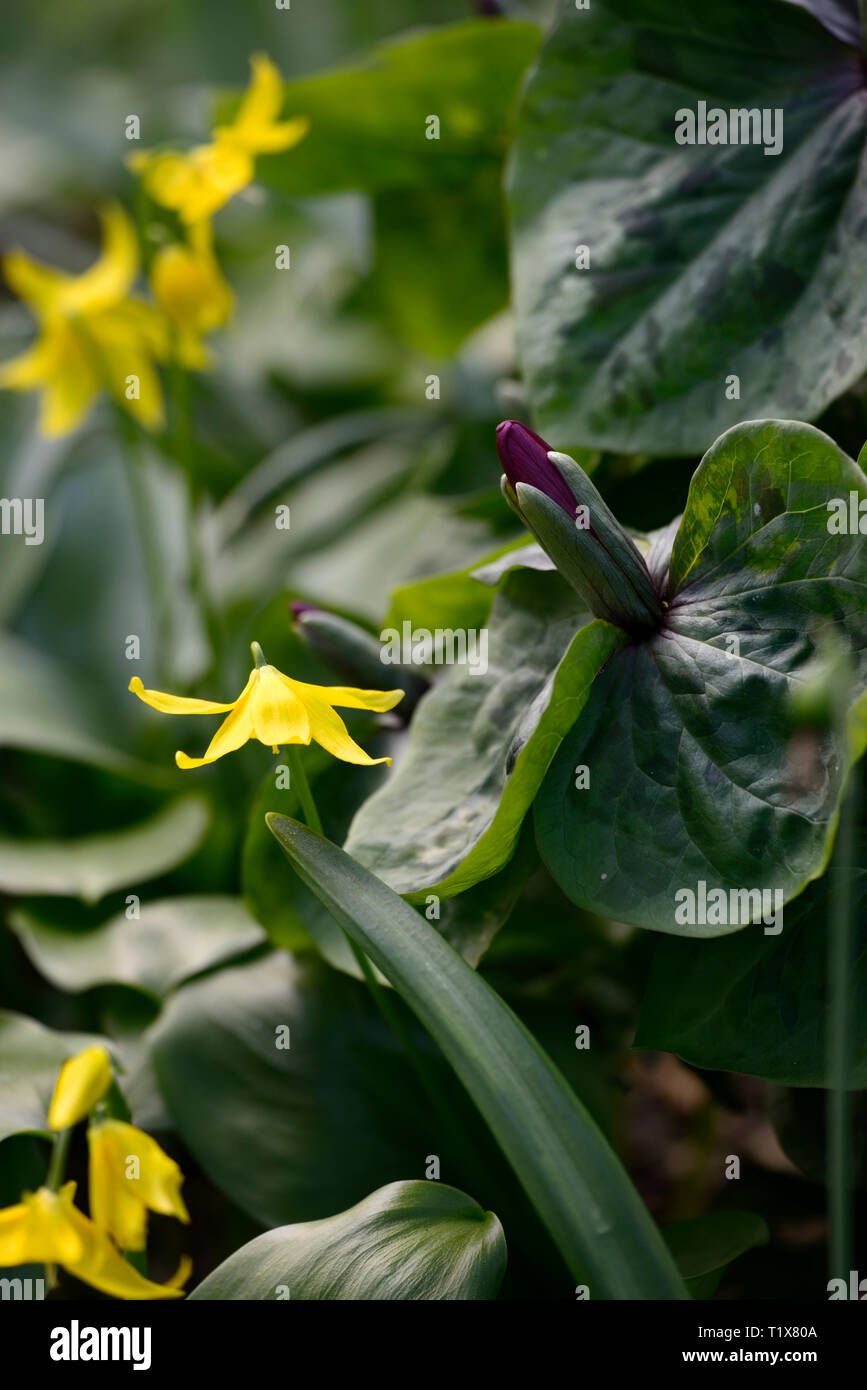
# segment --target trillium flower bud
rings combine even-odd
[[[638,547],[614,516],[585,472],[569,456],[550,450],[544,440],[519,422],[505,421],[497,427],[497,447],[505,475],[504,493],[560,571],[595,615],[639,637],[658,628],[665,609]]]

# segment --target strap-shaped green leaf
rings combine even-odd
[[[443,938],[389,888],[341,850],[296,821],[272,813],[267,822],[303,881],[312,889],[354,941],[384,973],[438,1043],[490,1127],[576,1279],[588,1285],[591,1299],[682,1299],[688,1296],[667,1248],[615,1154],[554,1065],[512,1011]]]

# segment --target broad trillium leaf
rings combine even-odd
[[[51,1135],[47,1116],[58,1074],[65,1061],[88,1046],[103,1045],[112,1053],[114,1046],[108,1039],[87,1034],[58,1032],[23,1014],[0,1009],[0,1141],[17,1134]]]
[[[256,177],[286,194],[305,197],[356,189],[373,192],[445,185],[466,185],[487,169],[499,166],[507,150],[522,76],[538,50],[542,36],[538,26],[523,21],[473,19],[420,31],[374,47],[358,63],[285,83],[284,108],[288,115],[308,117],[311,125],[305,138],[288,152],[261,158]],[[438,134],[434,139],[428,113],[438,113]]]
[[[749,1074],[786,1087],[824,1087],[829,1085],[827,1027],[829,1012],[827,964],[829,951],[830,875],[825,875],[785,909],[782,932],[776,936],[757,931],[701,942],[668,937],[657,943],[634,1045],[673,1052],[695,1067]],[[855,1090],[867,1090],[867,870],[859,868],[852,881],[854,912],[851,979],[850,1085]]]
[[[527,85],[521,110],[511,180],[512,252],[519,353],[538,427],[559,449],[590,445],[636,453],[689,454],[705,450],[717,435],[744,418],[774,416],[812,419],[862,375],[867,365],[867,279],[862,272],[867,200],[864,147],[867,130],[867,86],[854,5],[787,4],[782,0],[714,0],[684,9],[664,0],[596,0],[585,9],[563,0],[562,14]]]
[[[185,985],[170,997],[149,1035],[157,1082],[176,1129],[212,1181],[246,1212],[266,1226],[323,1218],[352,1204],[383,1184],[415,1170],[427,1152],[451,1152],[400,1046],[373,1006],[366,986],[310,956],[302,961],[281,950],[249,963],[230,966]],[[430,1064],[447,1085],[447,1071],[419,1029],[415,1035]]]
[[[420,702],[413,719],[409,745],[394,775],[361,807],[350,828],[345,848],[398,892],[416,897],[426,888],[448,898],[497,872],[512,855],[522,823],[560,742],[577,717],[599,668],[626,639],[619,630],[602,621],[590,621],[558,574],[519,569],[506,575],[491,612],[486,672],[471,673],[467,666],[455,666]]]
[[[169,785],[169,778],[159,769],[155,770],[104,742],[99,713],[105,723],[104,712],[94,709],[88,695],[61,664],[16,636],[3,633],[0,637],[0,748],[26,750],[81,763],[89,763],[143,783],[158,786]]]
[[[0,889],[10,894],[72,896],[94,904],[111,891],[156,878],[188,859],[203,841],[210,819],[208,804],[203,798],[192,796],[179,799],[146,820],[125,828],[62,840],[21,840],[0,836]]]
[[[500,1221],[459,1190],[440,1183],[419,1180],[390,1183],[343,1213],[313,1222],[284,1226],[255,1238],[223,1262],[191,1293],[192,1300],[232,1300],[241,1301],[289,1299],[293,1301],[494,1300],[506,1267],[506,1244]]]
[[[91,930],[68,930],[25,911],[12,912],[9,923],[33,964],[56,988],[75,993],[105,984],[124,984],[160,1000],[186,979],[263,944],[266,935],[238,898],[225,895],[196,894],[143,903],[139,917],[129,920],[124,911]]]
[[[732,892],[764,892],[764,931],[776,932],[772,912],[824,871],[832,843],[848,751],[829,733],[818,740],[813,775],[800,781],[791,759],[792,697],[826,637],[843,638],[851,650],[853,678],[849,756],[858,757],[867,742],[867,559],[862,535],[835,533],[836,500],[845,499],[847,518],[867,494],[865,474],[829,438],[809,425],[766,420],[735,427],[720,438],[696,470],[671,554],[666,617],[658,632],[615,653],[597,679],[582,714],[560,747],[535,803],[537,842],[543,859],[567,896],[588,909],[637,925],[688,936],[719,936],[757,918],[739,899],[731,913]],[[722,889],[727,902],[702,912],[702,895]],[[694,894],[692,910],[680,889]],[[575,772],[585,767],[589,786]]]

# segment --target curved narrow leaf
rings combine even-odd
[[[283,868],[283,855],[265,823],[267,811],[296,816],[301,810],[296,788],[276,788],[273,772],[265,777],[251,811],[242,857],[242,882],[245,901],[274,944],[297,953],[314,947],[331,966],[361,980],[363,974],[343,932],[316,896],[296,876],[288,877]],[[442,900],[425,895],[417,906],[472,966],[476,966],[498,931],[504,925],[531,870],[538,860],[529,826],[511,859],[493,878],[457,896]],[[342,837],[354,812],[381,783],[382,768],[355,768],[348,784],[344,765],[327,756],[320,759],[315,748],[305,751],[305,766],[316,768],[313,790],[320,815],[336,839]],[[373,755],[393,749],[380,734],[364,738],[364,747]],[[380,983],[388,983],[379,971],[375,971]]]
[[[13,894],[74,896],[95,904],[113,889],[129,887],[157,877],[187,859],[201,843],[210,820],[207,802],[196,796],[179,800],[146,821],[124,829],[59,841],[24,841],[0,837],[0,889]]]
[[[194,1300],[254,1300],[289,1299],[293,1301],[494,1300],[507,1264],[505,1240],[499,1220],[457,1189],[436,1182],[410,1181],[389,1184],[341,1214],[310,1223],[286,1226],[257,1237],[224,1261],[189,1296]]]
[[[362,807],[351,825],[345,848],[398,892],[419,896],[426,888],[448,898],[497,872],[513,852],[521,824],[563,736],[576,720],[599,669],[626,639],[618,630],[600,621],[589,622],[559,575],[521,571],[508,574],[492,608],[486,672],[482,674],[457,666],[422,699],[413,720],[408,749],[394,775]]]
[[[780,0],[712,0],[684,11],[665,0],[597,0],[583,9],[563,0],[561,17],[528,84],[519,118],[512,183],[513,265],[519,350],[538,426],[558,448],[589,444],[637,453],[694,453],[740,419],[770,415],[814,418],[867,368],[867,285],[861,272],[867,189],[864,160],[867,85],[855,21],[843,43],[803,7]],[[704,140],[698,104],[724,113],[725,144]],[[690,135],[683,111],[696,116],[692,143],[678,143],[676,131]],[[589,266],[580,261],[577,248],[588,248]]]
[[[864,473],[821,431],[794,422],[751,422],[726,432],[707,454],[694,476],[671,558],[667,616],[658,633],[617,653],[596,681],[586,707],[556,755],[534,806],[540,854],[568,897],[594,912],[645,927],[686,936],[719,936],[758,920],[757,900],[730,895],[761,892],[765,927],[775,932],[774,911],[825,870],[832,843],[847,757],[859,757],[867,741],[863,703],[867,680],[867,553],[862,536],[831,530],[833,500],[867,497]],[[817,745],[815,773],[803,781],[793,768],[791,695],[808,673],[822,638],[832,632],[849,645],[855,683],[849,750],[828,734]],[[712,912],[701,910],[702,894],[723,893]],[[587,767],[590,784],[576,789],[575,767]]]
[[[268,822],[297,872],[372,961],[383,971],[439,1045],[485,1119],[576,1279],[589,1283],[591,1297],[621,1299],[684,1298],[685,1290],[662,1239],[613,1151],[555,1067],[510,1009],[431,926],[370,872],[334,845],[286,817],[271,815]]]
[[[42,921],[26,911],[12,912],[9,923],[35,967],[58,989],[76,993],[102,984],[123,984],[140,990],[159,1000],[187,978],[263,943],[266,936],[239,899],[228,896],[201,894],[143,903],[139,918],[129,920],[123,912],[89,931],[71,931]]]

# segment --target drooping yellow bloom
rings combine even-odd
[[[209,222],[203,222],[190,227],[187,243],[173,243],[160,249],[153,260],[150,279],[156,300],[174,330],[174,349],[178,360],[188,368],[203,369],[211,365],[211,356],[202,340],[205,335],[225,323],[233,309],[233,294],[221,272],[213,251],[213,238]]]
[[[286,151],[299,142],[307,132],[309,124],[306,118],[278,121],[283,99],[282,79],[278,70],[264,54],[251,57],[251,81],[232,124],[215,128],[211,143],[196,146],[186,153],[171,150],[146,152],[134,155],[128,161],[131,168],[142,177],[146,190],[157,203],[177,212],[183,222],[194,224],[208,218],[253,180],[256,155]]]
[[[56,1193],[45,1186],[24,1195],[19,1204],[0,1210],[0,1266],[6,1267],[29,1263],[59,1264],[80,1280],[114,1297],[130,1300],[175,1298],[181,1296],[178,1278],[189,1277],[187,1265],[165,1286],[148,1281],[128,1263],[106,1234],[73,1205],[76,1183],[70,1181]]]
[[[6,282],[34,311],[41,331],[35,343],[20,356],[0,366],[0,388],[43,391],[40,428],[46,435],[60,435],[73,429],[82,420],[104,388],[147,428],[158,428],[163,422],[162,394],[155,362],[166,355],[166,334],[162,318],[151,306],[128,296],[139,270],[139,255],[134,226],[119,204],[102,209],[103,251],[93,266],[77,277],[43,265],[21,251],[10,252],[2,261]]]
[[[89,1113],[109,1088],[112,1078],[112,1070],[110,1058],[104,1047],[96,1045],[85,1049],[65,1062],[58,1076],[49,1110],[48,1121],[50,1128],[56,1131],[75,1125]]]
[[[91,1125],[88,1130],[90,1213],[98,1228],[112,1236],[123,1250],[139,1251],[146,1248],[147,1210],[175,1217],[187,1224],[190,1219],[180,1193],[183,1175],[177,1163],[166,1154],[152,1137],[130,1124],[110,1118]]]
[[[145,689],[139,677],[132,677],[128,688],[147,704],[166,714],[203,714],[228,712],[228,718],[221,724],[203,757],[192,758],[180,751],[175,753],[177,765],[183,769],[202,766],[236,750],[253,737],[277,752],[280,744],[309,744],[314,740],[338,759],[354,764],[367,765],[392,762],[390,758],[371,758],[350,736],[334,706],[384,712],[393,708],[403,697],[403,690],[383,691],[313,685],[294,680],[264,662],[258,644],[253,643],[256,664],[244,689],[234,702],[220,703],[172,695]]]

